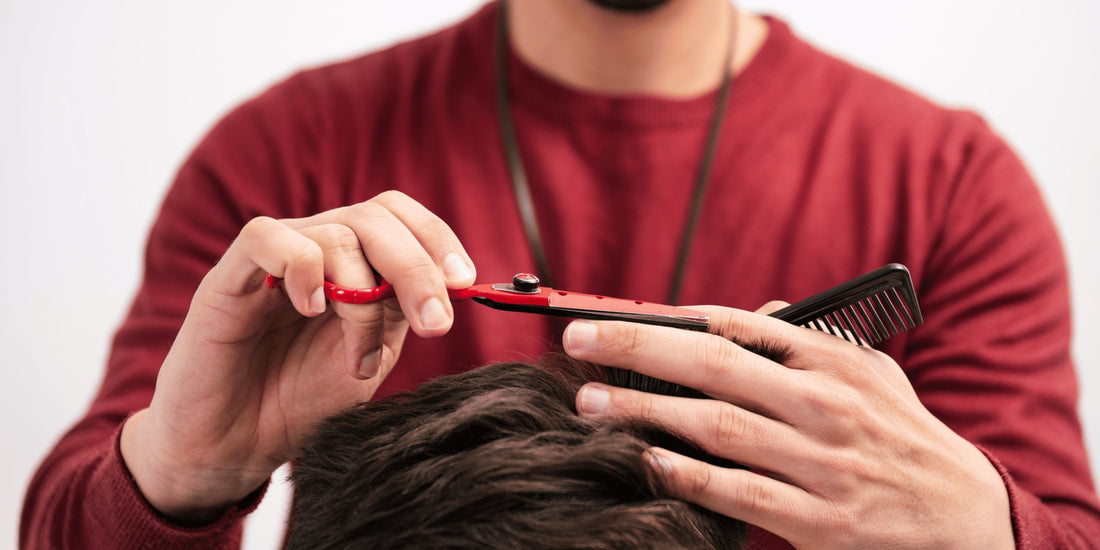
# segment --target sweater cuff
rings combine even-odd
[[[89,495],[88,508],[89,518],[100,525],[112,527],[101,531],[114,540],[114,547],[185,548],[237,548],[240,544],[244,517],[256,509],[268,486],[267,482],[213,520],[199,525],[185,525],[175,522],[152,507],[141,492],[123,460],[120,447],[121,425],[114,435],[111,449],[105,461],[99,465],[97,475],[102,476],[106,490]]]
[[[977,448],[984,454],[1000,475],[1005,485],[1008,494],[1015,545],[1017,549],[1024,550],[1056,549],[1061,547],[1058,543],[1051,540],[1043,502],[1033,494],[1019,487],[1005,466],[987,450],[979,446]]]

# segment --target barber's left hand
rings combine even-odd
[[[690,440],[709,453],[741,463],[751,469],[724,469],[662,449],[650,449],[648,456],[672,492],[683,499],[771,531],[799,548],[1012,548],[1014,544],[1006,489],[997,471],[978,449],[934,417],[921,403],[901,368],[886,354],[816,331],[802,328],[756,313],[717,307],[693,307],[710,314],[712,334],[620,322],[572,322],[564,336],[565,350],[575,358],[630,370],[700,390],[715,399],[673,398],[595,384],[586,385],[577,396],[578,410],[587,417],[631,417],[654,422]]]

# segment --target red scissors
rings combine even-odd
[[[540,286],[538,277],[529,273],[519,273],[514,276],[511,283],[482,284],[463,289],[449,289],[449,295],[452,301],[470,299],[496,309],[593,320],[619,320],[699,331],[706,331],[709,327],[709,318],[705,313],[685,308],[632,300],[558,290]],[[395,297],[393,286],[385,281],[376,288],[350,289],[325,281],[324,292],[327,299],[336,302],[352,304],[372,303]],[[283,280],[268,274],[265,282],[269,288],[276,288]]]

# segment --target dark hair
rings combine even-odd
[[[412,392],[358,407],[326,420],[304,446],[290,476],[296,488],[287,548],[379,549],[402,548],[494,549],[533,548],[581,549],[644,548],[742,548],[745,536],[745,524],[670,497],[647,466],[642,452],[652,444],[701,457],[699,452],[663,431],[640,424],[608,424],[578,417],[574,407],[576,392],[585,381],[602,378],[597,370],[571,363],[544,369],[517,362],[490,366],[430,381]]]

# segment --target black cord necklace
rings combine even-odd
[[[538,273],[544,286],[553,286],[551,271],[541,236],[529,185],[521,156],[519,152],[511,110],[508,80],[508,49],[507,0],[501,0],[498,12],[495,36],[495,84],[499,119],[504,150],[516,201],[530,249],[533,255]],[[696,227],[701,212],[718,139],[728,102],[732,82],[731,65],[735,41],[732,29],[723,66],[722,78],[714,112],[711,119],[699,169],[696,175],[692,200],[682,236],[675,268],[666,303],[675,305],[678,301]]]

